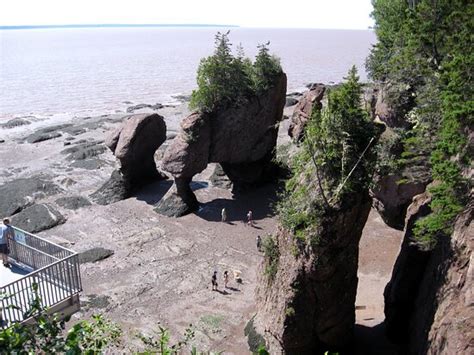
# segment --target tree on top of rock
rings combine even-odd
[[[259,51],[256,57],[255,62],[253,66],[253,83],[255,92],[258,94],[267,90],[271,87],[275,79],[282,71],[279,59],[275,55],[270,55],[268,45],[269,47],[270,41],[265,44],[261,44],[256,47],[260,50]]]
[[[271,87],[278,73],[282,72],[279,61],[276,57],[270,55],[268,49],[268,45],[259,45],[259,52],[253,65],[251,60],[245,57],[241,46],[239,46],[237,56],[232,56],[231,44],[228,38],[229,32],[223,33],[218,32],[215,37],[215,47],[214,54],[208,57],[201,59],[197,73],[197,80],[198,88],[192,92],[190,104],[191,109],[203,112],[210,112],[216,109],[228,107],[232,105],[239,105],[245,102],[250,96],[261,93]]]

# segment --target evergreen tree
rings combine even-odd
[[[374,9],[373,16],[376,21],[375,29],[378,39],[378,44],[374,46],[367,63],[368,71],[373,79],[393,83],[389,98],[397,113],[413,124],[407,131],[402,133],[405,137],[402,164],[412,164],[421,158],[431,170],[431,174],[436,183],[430,191],[432,193],[431,214],[417,223],[415,230],[416,242],[424,249],[433,248],[438,238],[451,233],[453,222],[457,215],[464,208],[472,181],[464,179],[461,172],[472,164],[472,150],[469,146],[466,134],[473,127],[473,85],[472,81],[474,64],[473,46],[474,4],[468,0],[373,0]]]
[[[265,44],[259,44],[257,47],[258,51],[253,68],[253,82],[255,92],[258,94],[267,90],[271,87],[273,83],[275,78],[282,72],[279,59],[276,57],[270,55],[268,45],[269,47],[270,41]]]
[[[225,33],[218,32],[215,37],[215,50],[213,55],[206,58],[201,59],[197,73],[197,80],[198,88],[192,92],[190,104],[190,108],[194,110],[199,110],[203,112],[210,112],[216,109],[226,108],[232,105],[241,105],[252,95],[259,94],[271,87],[277,75],[282,72],[279,62],[276,58],[271,56],[268,49],[268,44],[259,46],[259,51],[254,64],[245,56],[241,45],[237,49],[237,56],[232,56],[231,44],[228,38],[229,32]]]

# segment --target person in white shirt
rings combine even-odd
[[[13,228],[10,225],[10,221],[8,218],[4,218],[3,223],[0,227],[0,253],[2,257],[3,264],[6,268],[7,267],[9,266],[8,257],[9,250],[8,249],[8,240],[13,240],[14,234]]]

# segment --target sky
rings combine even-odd
[[[214,24],[237,25],[244,27],[318,28],[345,29],[366,29],[374,24],[369,15],[372,10],[371,0],[301,0],[295,1],[283,0],[0,0],[0,26],[31,25],[97,24]]]

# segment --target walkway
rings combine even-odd
[[[28,271],[25,270],[13,264],[8,268],[3,266],[3,265],[0,261],[0,287],[3,287],[8,284],[15,281],[28,274]]]

